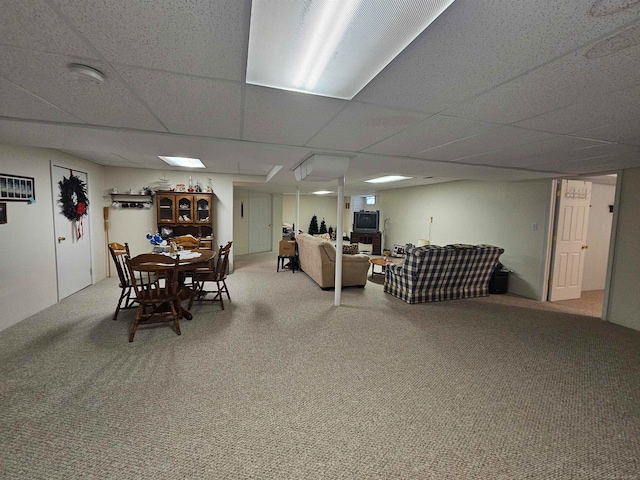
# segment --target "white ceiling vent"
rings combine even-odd
[[[306,180],[306,181],[327,182],[344,176],[348,169],[350,161],[350,157],[346,156],[342,156],[318,154],[311,154],[297,166],[294,170],[295,177],[297,181]]]

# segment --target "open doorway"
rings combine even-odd
[[[613,210],[616,188],[616,174],[588,177],[580,177],[580,182],[586,186],[588,212],[581,218],[577,211],[572,214],[580,217],[578,221],[568,222],[562,215],[572,211],[560,200],[567,194],[562,192],[556,197],[557,201],[554,216],[554,240],[551,255],[551,267],[549,271],[549,291],[547,299],[559,307],[566,306],[583,310],[593,316],[602,317],[605,287],[608,263],[613,216]],[[562,237],[569,231],[582,221],[585,222],[582,241],[574,244],[575,251],[563,252]],[[567,287],[559,296],[557,287],[558,283]],[[558,273],[564,269],[570,273],[564,277]],[[558,181],[558,185],[568,187],[566,182]],[[582,191],[575,188],[574,197]],[[572,260],[581,264],[571,264]],[[560,265],[562,261],[566,262],[564,266]],[[576,184],[572,187],[580,187]]]

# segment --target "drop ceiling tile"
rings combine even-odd
[[[636,154],[622,154],[620,155],[609,155],[566,162],[559,166],[558,164],[540,165],[539,169],[543,170],[549,168],[555,168],[567,173],[591,173],[608,172],[620,169],[632,168],[636,168],[640,167],[640,157]]]
[[[241,85],[237,82],[209,79],[127,67],[117,67],[115,68],[170,131],[176,133],[238,139],[240,135],[241,113]]]
[[[640,133],[640,116],[633,121],[622,123],[616,123],[578,132],[575,134],[583,137],[609,141],[634,144],[635,145],[639,145]]]
[[[569,152],[588,147],[604,145],[598,141],[566,136],[556,136],[551,138],[526,144],[517,145],[505,148],[500,148],[495,151],[463,158],[460,162],[464,163],[484,165],[525,167],[536,164],[536,158],[545,155],[557,155],[561,157]]]
[[[454,162],[443,162],[412,159],[408,158],[398,159],[380,157],[382,158],[377,159],[366,160],[376,166],[374,171],[383,172],[388,172],[390,168],[394,171],[399,168],[399,173],[404,173],[410,176],[419,176],[458,179],[471,178],[479,180],[490,180],[497,181],[502,180],[506,181],[545,177],[547,176],[521,170],[507,169],[481,165],[471,165]],[[396,167],[397,163],[401,167]]]
[[[267,165],[269,164],[262,165],[258,165],[247,163],[240,163],[238,166],[238,172],[247,175],[267,175],[275,165]]]
[[[560,108],[556,110],[518,122],[515,125],[527,128],[563,134],[570,134],[607,125],[612,123],[631,122],[639,123],[640,119],[640,86],[635,86],[628,89],[593,98]]]
[[[640,11],[640,5],[636,4],[612,15],[595,16],[589,13],[595,0],[576,0],[561,2],[514,2],[510,0],[499,0],[488,2],[458,1],[454,3],[386,68],[363,89],[356,100],[397,108],[415,109],[436,113],[497,86],[584,45],[636,19]]]
[[[512,123],[557,110],[558,108],[582,101],[586,98],[598,97],[614,91],[637,86],[640,82],[640,56],[637,49],[629,48],[612,55],[595,59],[586,58],[587,49],[572,53],[553,62],[497,87],[471,100],[462,103],[445,111],[448,115],[500,123]]]
[[[548,133],[508,126],[503,126],[494,131],[477,135],[453,142],[418,153],[416,157],[436,160],[451,161],[458,160],[481,153],[483,153],[495,151],[497,146],[504,148],[512,147],[542,140],[552,137],[553,135]]]
[[[96,52],[79,37],[56,13],[45,0],[23,0],[21,1],[8,1],[2,2],[0,20],[0,44],[47,52],[81,56],[82,57],[96,59]]]
[[[398,155],[410,155],[451,142],[497,129],[499,125],[440,115],[433,115],[420,123],[382,141],[364,150],[365,152]]]
[[[501,166],[521,168],[526,168],[534,170],[547,170],[564,171],[565,167],[573,164],[590,165],[602,165],[613,162],[616,158],[627,157],[636,157],[640,162],[640,148],[635,146],[616,144],[602,144],[594,146],[585,147],[569,150],[563,150],[549,151],[539,155],[525,157],[511,160],[510,162],[506,162]]]
[[[235,0],[192,0],[149,2],[88,2],[84,0],[53,0],[71,22],[96,48],[110,62],[238,81],[244,80],[245,52],[248,35],[248,10],[246,2]]]
[[[274,89],[270,88],[247,85],[245,96],[244,125],[243,140],[281,144],[304,145],[328,122],[344,107],[347,101]]]
[[[80,119],[62,110],[0,76],[0,116],[28,119],[51,121],[70,123],[83,123]]]
[[[106,63],[94,62],[90,65],[106,74],[103,85],[96,85],[71,78],[67,66],[77,60],[73,57],[25,51],[20,49],[0,46],[0,73],[14,83],[89,124],[124,128],[145,129],[160,131],[165,130],[162,126],[127,87],[119,79]]]
[[[395,110],[354,102],[350,102],[347,107],[343,110],[306,145],[311,147],[358,151],[367,147],[425,119],[426,115],[424,114]]]
[[[59,151],[78,157],[92,161],[101,165],[112,166],[132,167],[135,165],[130,161],[117,154],[106,152],[98,152],[83,150],[79,150],[59,149]]]

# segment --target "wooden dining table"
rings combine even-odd
[[[161,253],[153,252],[159,255],[168,255],[175,259],[175,255],[179,256],[178,269],[180,273],[179,278],[180,287],[183,289],[183,300],[190,297],[190,288],[185,286],[185,281],[187,272],[194,271],[199,268],[206,268],[209,266],[209,262],[214,259],[216,254],[214,250],[200,249],[193,249],[191,250],[185,250],[172,253]],[[190,320],[194,317],[184,306],[182,309],[184,318]],[[201,255],[190,257],[188,252],[195,252]]]

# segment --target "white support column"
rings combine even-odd
[[[299,188],[296,188],[296,210],[295,221],[294,236],[297,236],[297,230],[301,230],[299,223],[300,207],[300,192]]]
[[[343,176],[338,178],[338,190],[337,213],[336,249],[335,287],[334,306],[340,306],[341,300],[342,278],[342,266],[343,251],[342,247],[343,229],[344,194],[344,188],[345,178]]]

